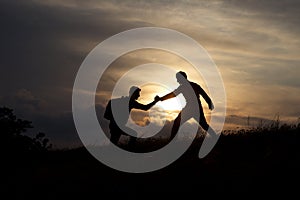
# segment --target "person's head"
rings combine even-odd
[[[136,86],[132,86],[129,91],[129,95],[131,99],[132,98],[135,99],[135,100],[139,98],[141,89]]]
[[[180,84],[181,84],[187,81],[187,76],[185,72],[181,71],[180,71],[176,73],[177,82]]]

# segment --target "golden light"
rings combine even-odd
[[[154,100],[154,97],[157,95],[161,97],[172,91],[169,88],[168,90],[164,87],[160,85],[151,83],[149,83],[142,86],[141,87],[141,96],[139,99],[140,102],[146,104]],[[185,99],[182,94],[179,95],[173,98],[163,101],[161,101],[157,102],[155,106],[157,106],[168,112],[169,111],[180,111],[185,105],[186,104]],[[179,112],[174,112],[177,113]]]
[[[167,111],[177,111],[182,110],[182,109],[185,105],[185,100],[183,96],[181,95],[178,96],[171,99],[166,100],[161,102],[158,102],[156,105]]]

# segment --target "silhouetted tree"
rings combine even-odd
[[[1,138],[0,142],[2,150],[5,150],[7,155],[23,155],[27,153],[34,153],[44,151],[46,151],[51,148],[51,144],[49,144],[49,139],[45,138],[45,133],[38,133],[34,138],[28,137],[30,136],[23,135],[29,128],[33,128],[31,121],[21,119],[17,118],[12,109],[5,107],[0,107],[0,122]]]

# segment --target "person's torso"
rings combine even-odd
[[[186,103],[186,104],[185,108],[190,107],[201,106],[200,96],[199,89],[200,86],[195,83],[191,82],[187,82],[190,84],[183,84],[179,86],[178,91],[179,92],[184,96]]]

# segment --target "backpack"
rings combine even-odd
[[[114,99],[113,99],[109,101],[107,105],[105,110],[104,117],[105,118],[109,120],[117,121],[119,125],[124,125],[127,123],[129,116],[129,97],[122,97]],[[115,116],[113,115],[112,106],[114,106],[114,108],[113,108]]]

